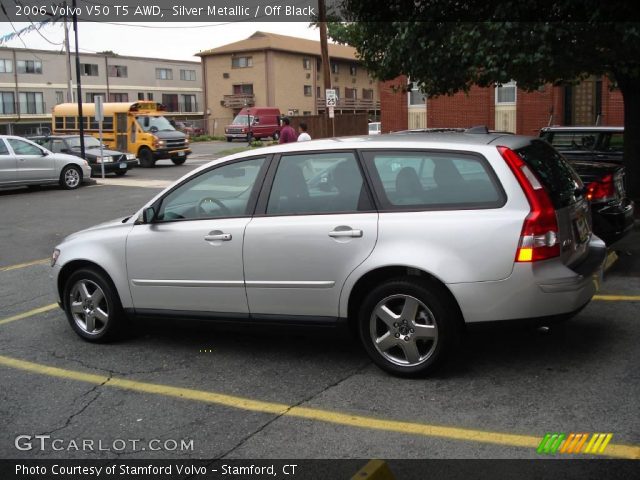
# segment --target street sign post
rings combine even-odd
[[[103,96],[96,96],[94,100],[95,104],[95,118],[99,124],[99,137],[100,147],[101,169],[101,174],[103,180],[105,177],[105,171],[103,153],[103,133],[102,129],[104,117],[103,100]]]

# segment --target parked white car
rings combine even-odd
[[[82,183],[90,180],[91,169],[87,161],[76,156],[59,153],[54,153],[39,145],[25,138],[14,136],[0,135],[0,187],[30,185],[57,184],[66,189],[74,189],[79,187]]]
[[[433,369],[451,350],[464,324],[500,321],[511,322],[538,318],[543,324],[573,315],[589,303],[598,287],[606,254],[605,244],[591,232],[589,207],[580,179],[559,153],[541,139],[501,134],[442,133],[368,136],[291,143],[245,152],[205,164],[171,185],[130,217],[99,225],[67,237],[52,252],[52,279],[57,298],[76,334],[91,342],[110,341],[129,328],[133,318],[166,318],[332,327],[346,323],[358,332],[366,351],[377,365],[394,374],[407,376],[423,374]]]

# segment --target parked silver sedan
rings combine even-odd
[[[57,184],[66,189],[74,189],[79,187],[82,183],[90,180],[91,170],[86,160],[71,155],[59,153],[53,153],[45,148],[25,138],[14,136],[0,135],[0,187],[30,185]]]
[[[171,318],[286,325],[352,326],[374,363],[390,373],[406,376],[428,373],[450,354],[463,326],[470,323],[527,321],[534,318],[545,323],[570,317],[587,305],[599,286],[606,251],[604,243],[591,232],[589,208],[580,179],[560,155],[542,139],[484,132],[392,135],[332,139],[275,146],[246,152],[209,163],[178,180],[132,215],[73,234],[53,250],[52,279],[57,298],[76,334],[91,342],[109,341],[127,331],[132,318]]]

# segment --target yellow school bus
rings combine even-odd
[[[163,115],[165,110],[163,105],[154,102],[140,101],[132,102],[104,103],[103,137],[105,144],[111,149],[136,154],[142,167],[152,167],[159,159],[171,159],[174,164],[179,165],[184,163],[191,152],[187,137],[184,133],[177,131]],[[74,103],[63,103],[54,107],[52,118],[52,134],[79,134],[78,106]],[[87,103],[82,105],[84,133],[98,137],[99,124],[95,117],[95,104]]]

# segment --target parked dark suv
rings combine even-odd
[[[634,204],[626,195],[624,184],[623,149],[624,127],[553,127],[541,128],[540,136],[562,153],[580,176],[587,190],[587,197],[592,203],[593,231],[608,244],[612,244],[627,234],[634,225]]]

